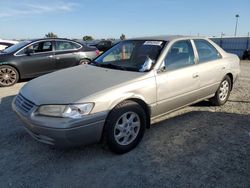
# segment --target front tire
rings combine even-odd
[[[6,87],[11,86],[18,82],[19,78],[19,74],[17,70],[13,67],[6,65],[2,65],[4,66],[0,66],[0,87]]]
[[[144,109],[137,103],[133,101],[124,101],[113,109],[109,115],[105,124],[104,135],[104,140],[112,152],[119,154],[125,153],[131,150],[137,146],[140,142],[144,134],[146,126],[146,115]]]
[[[231,80],[229,76],[227,75],[226,75],[220,84],[220,85],[217,91],[216,92],[214,97],[210,99],[210,101],[213,105],[218,106],[224,105],[227,101],[230,95],[231,90],[232,86]]]

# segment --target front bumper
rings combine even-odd
[[[24,113],[15,103],[15,98],[12,104],[13,109],[19,117],[24,123],[24,126],[27,132],[35,139],[40,142],[61,147],[70,147],[80,145],[85,145],[95,143],[97,143],[101,138],[104,125],[107,114],[107,112],[104,112],[91,115],[85,118],[79,119],[61,118],[38,116],[34,116],[33,112],[29,113]]]

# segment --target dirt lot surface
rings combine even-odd
[[[140,145],[132,151],[123,155],[116,155],[102,148],[100,144],[65,150],[56,149],[50,146],[44,145],[33,140],[24,130],[21,123],[11,109],[12,100],[24,83],[20,83],[10,88],[0,88],[0,187],[99,187],[213,187],[250,187],[250,62],[241,62],[242,73],[236,84],[228,102],[222,107],[211,107],[208,102],[202,102],[169,115],[166,120],[152,126],[146,133]]]

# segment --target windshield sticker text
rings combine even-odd
[[[161,46],[162,42],[163,41],[145,41],[143,45],[152,45]]]

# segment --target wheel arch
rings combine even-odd
[[[147,103],[143,100],[138,98],[131,98],[126,100],[130,100],[133,101],[139,104],[144,110],[146,114],[146,121],[147,119],[146,126],[148,128],[150,128],[151,120],[150,121],[151,117],[150,119],[151,115],[151,111],[150,108]]]
[[[146,127],[149,128],[150,128],[151,120],[151,110],[148,104],[142,99],[138,97],[133,96],[133,97],[124,98],[118,102],[114,105],[112,105],[112,107],[108,115],[111,113],[112,109],[113,109],[118,105],[124,102],[125,101],[132,101],[138,103],[143,109],[146,114]]]
[[[83,57],[82,59],[81,57],[78,63],[79,65],[81,61],[86,60],[91,61],[89,62],[93,61],[91,59],[87,57]]]
[[[230,88],[232,91],[233,87],[233,78],[234,80],[233,75],[232,73],[227,73],[226,76],[230,76],[229,77],[231,81],[231,88]]]

